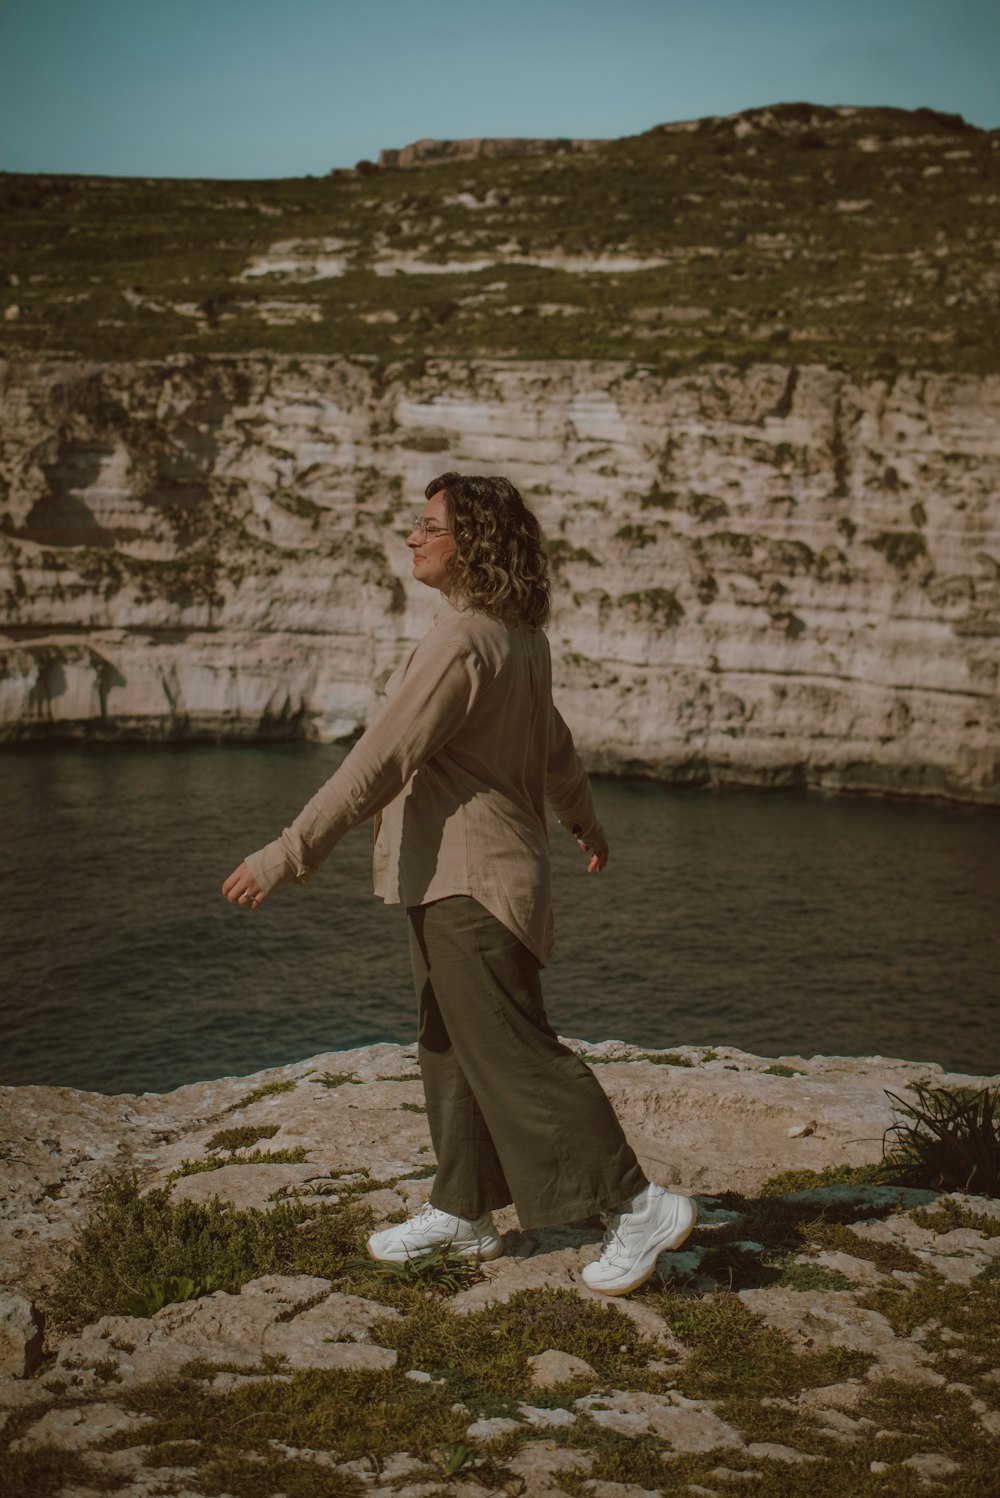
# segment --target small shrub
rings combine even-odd
[[[918,1208],[910,1212],[910,1218],[919,1226],[940,1235],[958,1229],[968,1229],[977,1231],[990,1238],[1000,1236],[1000,1217],[976,1211],[949,1197],[935,1204],[933,1208]]]
[[[906,572],[914,562],[929,555],[925,537],[917,532],[882,532],[868,544],[881,553],[891,565],[901,572]]]
[[[95,1208],[78,1233],[53,1292],[52,1309],[55,1324],[74,1329],[109,1315],[129,1314],[132,1301],[174,1278],[235,1293],[243,1283],[269,1273],[306,1273],[332,1278],[341,1274],[371,1219],[371,1210],[359,1205],[324,1206],[279,1203],[266,1213],[255,1209],[236,1210],[216,1199],[206,1204],[172,1200],[168,1188],[155,1188],[142,1196],[135,1175],[108,1180]]]
[[[871,1262],[880,1272],[889,1273],[895,1270],[917,1272],[923,1267],[920,1259],[903,1245],[864,1238],[845,1224],[820,1221],[801,1225],[799,1230],[803,1238],[813,1247],[846,1254],[855,1258]]]
[[[817,1172],[810,1169],[791,1170],[779,1173],[769,1178],[760,1189],[760,1197],[777,1197],[803,1191],[843,1185],[886,1184],[891,1174],[883,1164],[856,1166],[844,1164],[825,1168]]]
[[[350,1073],[333,1073],[327,1072],[313,1078],[316,1083],[328,1089],[334,1089],[344,1085],[361,1085],[360,1080]]]
[[[304,1147],[298,1146],[293,1148],[270,1151],[254,1150],[251,1154],[222,1156],[214,1155],[202,1160],[183,1160],[180,1166],[168,1175],[168,1182],[191,1175],[213,1171],[230,1164],[250,1165],[265,1164],[297,1164],[306,1162],[307,1152]]]
[[[619,599],[619,604],[631,616],[639,620],[652,621],[671,627],[677,625],[684,614],[684,608],[673,591],[659,587],[623,594]]]
[[[236,1111],[259,1101],[266,1097],[293,1091],[298,1083],[292,1080],[275,1081],[261,1086],[247,1094],[227,1111]]]
[[[844,1290],[856,1288],[858,1284],[840,1271],[821,1264],[805,1262],[792,1256],[785,1256],[772,1264],[778,1274],[775,1282],[788,1289],[803,1292],[818,1290]]]
[[[645,1061],[658,1065],[667,1065],[679,1067],[693,1067],[695,1063],[690,1059],[675,1053],[669,1052],[665,1053],[644,1053],[636,1057],[636,1060]]]
[[[897,1115],[883,1138],[884,1159],[905,1183],[948,1191],[961,1191],[997,1197],[1000,1193],[1000,1088],[953,1089],[917,1084],[913,1087],[914,1101],[886,1091],[896,1108]]]
[[[279,1130],[279,1125],[257,1127],[249,1126],[238,1127],[219,1131],[208,1141],[206,1148],[211,1151],[224,1150],[231,1152],[238,1149],[247,1148],[264,1139],[273,1137]]]
[[[775,1063],[763,1070],[763,1074],[789,1078],[798,1075],[804,1075],[804,1073],[800,1070],[781,1063]]]

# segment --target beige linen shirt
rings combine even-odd
[[[545,798],[563,824],[593,846],[606,841],[595,814],[589,781],[567,727],[552,702],[549,645],[543,632],[508,626],[481,613],[455,608],[446,599],[434,625],[386,684],[387,703],[332,776],[278,839],[247,858],[246,863],[264,894],[288,882],[307,883],[347,830],[377,813],[373,891],[388,904],[418,905],[459,894],[475,897],[545,964],[554,944]]]

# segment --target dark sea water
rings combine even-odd
[[[247,748],[212,747],[26,751],[0,755],[0,979],[3,995],[0,1082],[52,1084],[103,1091],[163,1091],[194,1080],[241,1074],[376,1040],[412,1040],[413,1018],[404,917],[370,896],[370,826],[348,835],[312,886],[281,890],[253,917],[222,902],[218,886],[244,854],[272,838],[338,764],[343,751],[333,746],[290,745]],[[596,790],[613,849],[607,874],[588,878],[574,843],[555,827],[557,951],[544,977],[550,1018],[561,1034],[594,1040],[618,1038],[653,1047],[730,1044],[760,1054],[878,1054],[928,1061],[979,1074],[1000,1071],[1000,817],[975,811],[789,794],[680,792],[645,783],[599,782]]]

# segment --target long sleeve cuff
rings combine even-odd
[[[267,894],[284,885],[297,882],[306,883],[312,876],[312,871],[305,869],[296,869],[294,862],[284,846],[283,838],[279,838],[257,851],[247,855],[244,861],[262,893]]]

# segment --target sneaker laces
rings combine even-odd
[[[624,1251],[624,1240],[622,1233],[626,1212],[622,1211],[601,1214],[605,1229],[601,1250],[599,1257],[602,1260],[606,1259],[610,1261],[616,1257],[618,1251]]]
[[[419,1230],[430,1223],[431,1219],[438,1215],[438,1210],[429,1203],[425,1203],[416,1214],[409,1218],[402,1226],[403,1230],[407,1232]]]
[[[414,1224],[437,1214],[438,1209],[434,1208],[428,1201],[419,1210],[414,1216],[409,1219],[409,1223]]]

